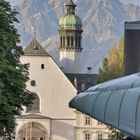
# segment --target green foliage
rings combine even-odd
[[[17,34],[17,29],[14,27],[14,23],[18,22],[16,18],[17,11],[11,9],[11,7],[9,3],[4,0],[0,0],[0,136],[6,135],[8,139],[12,139],[12,136],[14,136],[15,122],[15,115],[19,115],[23,109],[22,105],[28,106],[27,105],[32,103],[32,99],[34,98],[32,93],[26,89],[26,83],[28,79],[28,74],[27,67],[28,66],[21,64],[19,59],[22,54],[23,54],[22,47],[18,45],[16,45],[20,42],[18,32]]]
[[[124,134],[116,129],[110,126],[108,126],[106,127],[110,130],[109,135],[110,136],[108,136],[110,140],[122,140],[124,136]]]
[[[124,52],[124,45],[123,41],[124,43],[123,39],[121,39],[118,46],[116,45],[113,46],[109,53],[107,58],[104,59],[102,68],[99,69],[99,74],[97,78],[96,83],[99,83],[104,82],[108,80],[114,79],[115,78],[120,77],[124,75],[124,54],[123,56]]]
[[[124,75],[124,43],[123,39],[121,39],[118,46],[116,45],[113,46],[109,53],[107,58],[104,59],[102,68],[99,69],[99,75],[97,77],[96,83],[98,83],[98,84],[115,78],[120,77]],[[123,134],[119,131],[116,129],[109,126],[106,126],[109,128],[110,132],[109,137],[111,140],[114,139],[121,139],[123,138]]]

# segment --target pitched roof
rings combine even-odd
[[[49,56],[49,55],[41,45],[36,39],[33,39],[25,49],[23,50],[24,54],[24,55],[33,56]]]
[[[65,73],[65,74],[69,80],[70,80],[73,85],[75,85],[75,79],[77,83],[77,89],[80,93],[81,89],[81,86],[83,82],[85,85],[85,90],[86,90],[90,87],[94,85],[95,85],[96,77],[97,79],[97,74],[79,74]]]
[[[140,23],[139,19],[138,21],[133,21],[127,22],[127,21],[124,23],[128,24],[126,23],[131,24],[140,24]]]

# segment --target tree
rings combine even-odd
[[[5,135],[8,139],[12,139],[13,135],[14,137],[15,121],[15,117],[16,115],[20,115],[22,110],[23,110],[22,106],[26,106],[32,103],[32,101],[34,97],[32,93],[26,89],[26,83],[28,79],[28,66],[20,63],[20,56],[23,54],[22,47],[17,44],[20,42],[19,37],[17,30],[14,26],[14,24],[19,21],[16,18],[16,16],[17,12],[11,8],[10,4],[4,0],[0,0],[0,137]]]
[[[97,77],[96,83],[98,83],[98,84],[115,78],[120,77],[124,75],[124,40],[122,39],[121,38],[118,46],[114,44],[108,55],[108,57],[104,59],[103,63],[103,67],[99,69],[99,75]],[[114,139],[122,139],[124,135],[122,134],[124,133],[122,133],[116,129],[109,126],[107,126],[109,129],[110,130],[109,137],[111,140]]]
[[[111,50],[110,50],[108,55],[107,58],[104,59],[102,68],[99,69],[99,73],[97,77],[96,83],[98,84],[99,83],[104,82],[108,80],[114,79],[115,78],[120,77],[124,75],[124,43],[123,39],[120,39],[120,41],[118,47],[115,43],[113,46]]]

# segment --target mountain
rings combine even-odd
[[[76,14],[82,18],[83,24],[83,30],[84,30],[83,34],[82,47],[84,48],[82,57],[83,67],[82,72],[86,71],[87,66],[93,66],[93,72],[97,72],[102,63],[102,61],[107,54],[113,43],[118,41],[123,36],[124,32],[124,21],[140,20],[140,7],[135,5],[129,4],[125,5],[118,0],[76,0],[74,1],[77,5],[77,9]],[[66,11],[65,6],[66,0],[26,0],[18,7],[15,8],[19,11],[18,19],[20,20],[20,24],[16,25],[21,35],[21,45],[26,46],[33,37],[35,30],[37,38],[46,49],[53,57],[56,61],[58,60],[59,36],[58,30],[59,28],[59,19]]]

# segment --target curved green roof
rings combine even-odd
[[[82,21],[81,18],[73,14],[67,14],[69,15],[62,16],[59,21],[60,28],[63,29],[81,29],[82,25]]]

